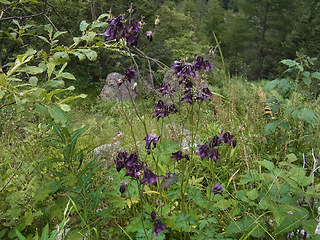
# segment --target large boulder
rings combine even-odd
[[[135,86],[134,87],[135,82],[131,80],[131,83],[127,81],[123,83],[119,86],[119,82],[123,81],[123,77],[121,74],[117,73],[113,72],[115,73],[110,73],[107,77],[105,84],[100,94],[100,98],[104,100],[114,100],[118,101],[125,100],[129,100],[130,98],[130,94],[133,99],[136,97]]]

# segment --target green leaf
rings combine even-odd
[[[58,106],[52,105],[48,105],[47,108],[49,113],[56,123],[60,123],[64,125],[67,122],[68,118],[67,114]]]
[[[109,17],[109,14],[107,13],[103,13],[105,14],[101,14],[98,18],[97,20],[100,20],[104,18]]]
[[[299,65],[299,63],[293,60],[289,59],[285,59],[279,62],[281,62],[281,63],[288,66],[289,67],[291,67]]]
[[[273,162],[265,160],[261,161],[257,161],[259,165],[260,165],[266,168],[271,171],[272,170],[274,169],[274,165]]]
[[[46,37],[42,36],[38,36],[38,38],[39,38],[45,42],[49,44],[50,44],[50,42]]]
[[[306,78],[303,78],[303,81],[309,88],[312,82],[312,79],[308,77],[304,77]]]
[[[42,73],[44,70],[42,68],[34,66],[25,66],[27,67],[23,67],[19,69],[19,72],[24,72],[34,75]]]
[[[279,120],[275,120],[277,121],[270,122],[265,125],[264,129],[264,133],[265,135],[269,135],[274,133],[276,129],[279,125],[282,122]]]
[[[293,153],[291,153],[287,155],[287,158],[289,162],[293,162],[297,160],[297,158],[295,154]]]
[[[75,52],[71,52],[71,53],[79,58],[79,60],[83,60],[86,59],[86,56],[83,54],[77,51],[73,51]]]
[[[63,64],[69,61],[70,59],[68,53],[64,52],[57,52],[53,55],[53,59],[56,60],[54,61],[60,64]]]
[[[86,30],[89,24],[84,20],[80,23],[80,31],[82,31],[82,32]]]
[[[0,3],[7,4],[11,4],[11,2],[7,0],[0,0]]]
[[[45,85],[47,88],[63,88],[65,86],[65,82],[62,80],[50,80],[46,82]]]
[[[16,228],[15,230],[16,234],[19,239],[20,240],[27,240]]]
[[[29,78],[29,83],[33,85],[37,85],[38,79],[38,78],[34,76]]]
[[[53,39],[54,39],[68,32],[65,31],[61,32],[62,31],[59,31],[54,34]]]
[[[318,223],[314,220],[310,219],[312,220],[303,221],[302,224],[302,228],[311,236],[313,236],[317,227]]]
[[[75,76],[72,74],[67,72],[63,72],[58,76],[60,77],[72,80],[76,80]]]
[[[108,23],[106,22],[99,22],[94,24],[93,24],[90,29],[91,30],[95,28],[102,27],[102,28],[106,28],[108,25]]]
[[[312,76],[311,74],[312,78],[320,79],[320,72],[314,72],[313,74],[312,72]]]
[[[0,99],[1,99],[5,96],[5,92],[1,90],[0,91]]]
[[[315,115],[314,111],[308,108],[303,108],[300,113],[300,118],[305,121],[311,124],[314,123],[315,119]]]
[[[248,190],[246,193],[247,197],[251,200],[256,200],[254,199],[258,198],[259,194],[257,189],[255,188],[251,190]]]
[[[59,106],[63,111],[67,112],[71,110],[71,107],[69,105],[65,104],[59,104]]]
[[[77,50],[85,54],[87,58],[91,61],[92,61],[96,60],[97,56],[97,54],[94,50],[88,49],[79,49]]]
[[[43,230],[41,237],[41,240],[48,240],[49,236],[49,225],[47,224]]]
[[[58,104],[60,104],[70,101],[80,98],[85,98],[88,96],[85,94],[81,94],[76,96],[71,96],[64,99]]]

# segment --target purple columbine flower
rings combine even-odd
[[[198,70],[202,69],[200,68],[204,66],[204,58],[202,56],[198,56],[194,62],[193,61],[192,65],[195,69],[196,70],[200,71]]]
[[[148,133],[144,139],[146,142],[145,148],[150,150],[151,148],[151,143],[153,143],[153,148],[157,147],[156,146],[157,141],[158,142],[160,137],[159,136],[155,137],[152,134]]]
[[[153,115],[159,119],[159,118],[163,118],[167,116],[171,113],[173,114],[178,112],[177,111],[176,107],[172,104],[169,106],[165,105],[162,100],[158,100],[160,101],[155,105],[155,112],[154,110]]]
[[[152,31],[146,31],[146,35],[149,42],[152,42],[152,38],[153,34]]]
[[[115,162],[117,171],[119,172],[121,169],[126,167],[126,162],[129,156],[126,152],[119,152],[115,160],[113,161]]]
[[[156,237],[157,236],[166,229],[168,228],[158,219],[154,221],[154,224],[153,233],[156,233]]]
[[[222,191],[223,187],[219,184],[215,184],[215,186],[214,186],[212,191],[214,194],[214,195],[218,194],[222,195]]]
[[[171,159],[172,158],[174,159],[178,162],[184,158],[188,160],[189,160],[189,156],[186,154],[184,154],[183,156],[182,151],[179,151],[174,153],[171,155]]]
[[[221,145],[222,142],[220,138],[216,135],[215,135],[211,141],[209,143],[209,147],[213,148]]]
[[[125,162],[125,166],[129,171],[130,169],[130,168],[139,164],[138,155],[137,153],[132,153],[128,158],[127,156],[127,160]]]
[[[208,88],[203,88],[201,92],[198,92],[196,99],[199,100],[203,101],[209,99],[210,99],[214,96],[213,95]]]
[[[187,90],[184,92],[185,96],[180,100],[183,101],[184,101],[190,104],[191,105],[192,105],[194,101],[194,97],[191,91],[191,89]]]
[[[127,68],[124,72],[124,76],[130,83],[132,79],[136,77],[136,73],[133,67],[131,66]]]
[[[222,140],[225,144],[229,144],[231,146],[235,147],[236,145],[236,140],[233,140],[233,137],[235,137],[228,132],[222,133],[221,131],[221,138],[220,136],[221,142]]]
[[[140,172],[143,168],[143,166],[141,165],[135,165],[131,167],[130,168],[125,175],[126,176],[131,176],[133,178],[139,179],[140,173]]]
[[[150,170],[146,168],[144,171],[144,177],[141,179],[140,184],[143,184],[148,183],[150,186],[151,184],[157,186],[157,184],[158,176]]]
[[[141,26],[139,22],[135,19],[133,19],[130,21],[130,25],[129,32],[139,32],[141,28]]]
[[[125,183],[121,183],[120,189],[119,190],[122,195],[126,190],[127,188],[127,184]]]
[[[151,214],[151,219],[154,221],[157,215],[155,211],[152,211]]]
[[[203,66],[204,70],[209,71],[212,69],[212,65],[209,63],[210,62],[206,60],[206,62],[205,60]]]
[[[130,33],[129,37],[125,38],[127,39],[127,43],[129,43],[131,47],[132,46],[137,46],[138,44],[139,32],[134,32],[136,31]]]
[[[217,161],[219,157],[218,149],[214,148],[211,150],[210,151],[208,157],[212,159],[214,162],[218,162]]]
[[[107,35],[108,40],[116,40],[118,41],[121,36],[117,35],[118,31],[120,32],[123,31],[124,27],[122,21],[122,16],[120,16],[118,17],[113,19],[110,24],[109,24],[107,29],[104,34],[106,37]]]
[[[197,154],[201,157],[202,161],[203,160],[210,155],[209,154],[210,149],[208,145],[204,144],[205,145],[198,145],[199,147],[196,153]]]
[[[170,86],[172,85],[168,84],[163,83],[161,84],[159,89],[157,89],[161,94],[162,96],[166,94],[169,94],[175,92],[175,90]]]

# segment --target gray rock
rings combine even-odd
[[[136,96],[136,95],[134,87],[135,82],[131,80],[131,83],[127,81],[123,83],[120,87],[118,85],[119,81],[122,81],[123,77],[121,74],[117,73],[110,73],[107,77],[105,84],[100,94],[100,98],[104,100],[114,100],[118,101],[125,100],[130,100],[130,94],[134,100]]]
[[[101,160],[105,160],[104,162],[108,168],[109,165],[110,166],[112,166],[114,164],[113,160],[116,155],[119,151],[122,151],[121,145],[119,141],[113,143],[102,145],[98,147],[93,150],[93,154],[96,155],[94,156]]]

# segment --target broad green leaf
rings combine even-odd
[[[27,240],[16,228],[15,230],[16,234],[19,239],[20,240]]]
[[[246,193],[247,197],[251,200],[255,200],[259,195],[258,191],[255,187],[254,189],[248,190]]]
[[[80,31],[82,31],[82,32],[86,30],[89,24],[84,20],[80,23]]]
[[[79,60],[83,60],[86,59],[86,55],[83,54],[77,51],[73,51],[75,52],[71,52],[71,53],[79,58]]]
[[[19,69],[19,72],[26,72],[33,75],[39,74],[43,72],[44,70],[42,68],[34,66],[25,66],[27,67],[23,67]]]
[[[29,83],[33,85],[37,85],[38,79],[38,78],[34,76],[29,78]]]
[[[97,56],[97,54],[94,50],[88,49],[79,49],[77,50],[85,54],[87,58],[91,61],[92,61],[96,60]]]
[[[313,73],[312,74],[312,78],[320,79],[320,72],[315,72]]]
[[[102,27],[102,28],[106,28],[108,25],[108,23],[106,22],[99,22],[94,24],[93,24],[90,29],[91,30],[95,28]]]
[[[51,116],[55,121],[56,123],[60,123],[64,125],[67,122],[68,118],[67,114],[58,106],[53,105],[49,105],[45,107],[47,107],[48,111]]]
[[[75,76],[72,74],[67,72],[63,72],[58,76],[60,77],[72,80],[76,80]]]
[[[280,127],[284,129],[290,130],[290,124],[286,121],[284,121],[280,123],[279,126]]]
[[[6,75],[2,70],[0,67],[0,84],[1,86],[5,86],[6,82]]]
[[[63,88],[65,86],[65,82],[62,80],[50,80],[46,82],[45,85],[47,88]]]
[[[59,104],[59,106],[63,111],[67,112],[71,110],[71,107],[69,105],[65,104]]]
[[[302,72],[302,75],[307,78],[309,78],[311,74],[310,73],[309,71],[306,71]]]
[[[291,153],[287,155],[287,158],[289,162],[293,162],[297,160],[297,158],[295,154],[293,153]]]
[[[289,59],[285,59],[279,62],[281,62],[281,63],[288,66],[289,67],[291,67],[299,65],[299,63],[293,60]]]
[[[47,224],[43,230],[42,232],[41,239],[42,240],[48,240],[49,236],[49,225]]]
[[[45,42],[49,44],[50,44],[50,41],[46,38],[43,36],[38,36],[38,38],[39,38]]]
[[[270,122],[265,125],[264,129],[264,133],[265,135],[269,135],[274,133],[276,129],[279,125],[281,121],[279,120],[275,120],[277,121]]]
[[[64,52],[57,52],[53,55],[53,59],[56,60],[54,61],[60,64],[63,64],[69,61],[70,59],[68,53]]]
[[[61,32],[62,31],[59,31],[54,34],[53,39],[54,39],[68,32],[65,31]]]
[[[302,223],[302,228],[311,236],[313,236],[317,227],[318,223],[315,220],[311,219],[310,220],[304,221]]]
[[[272,90],[279,84],[279,80],[277,79],[275,79],[275,80],[267,82],[265,86],[263,87],[263,91],[267,91]]]
[[[300,118],[305,121],[311,124],[314,123],[315,119],[315,115],[314,111],[308,108],[305,108],[301,110],[300,114]]]
[[[312,82],[312,79],[308,77],[304,77],[306,78],[303,78],[303,81],[309,88]]]
[[[273,170],[274,168],[274,166],[273,162],[265,160],[261,161],[257,161],[259,165],[260,165],[268,169],[269,170]]]
[[[70,101],[80,98],[85,98],[88,96],[85,94],[81,94],[76,96],[71,96],[64,99],[58,104],[60,104]]]
[[[47,69],[48,77],[49,81],[54,70],[56,65],[52,59],[49,59],[52,61],[49,61],[48,65],[47,63]]]

